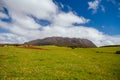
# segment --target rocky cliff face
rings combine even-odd
[[[72,47],[79,47],[83,48],[96,47],[96,45],[92,42],[90,40],[77,38],[71,38],[57,37],[49,37],[47,38],[34,40],[26,43],[24,44],[37,45],[54,45],[59,46]]]

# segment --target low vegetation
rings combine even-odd
[[[120,55],[115,53],[120,50],[120,47],[114,47],[96,48],[78,48],[72,49],[68,47],[64,47],[48,46],[36,46],[39,48],[46,49],[44,50],[33,49],[16,47],[10,46],[6,46],[8,47],[0,47],[0,80],[120,80]]]
[[[116,54],[120,54],[120,51],[116,51]]]

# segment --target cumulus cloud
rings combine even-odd
[[[79,24],[85,24],[89,22],[91,20],[81,16],[79,16],[70,11],[66,13],[58,9],[58,6],[51,0],[18,0],[20,1],[12,0],[1,0],[2,5],[3,4],[2,8],[3,7],[7,8],[9,16],[11,17],[11,22],[5,22],[1,20],[0,21],[0,27],[9,31],[8,33],[0,33],[0,43],[23,43],[31,40],[44,38],[47,37],[57,36],[68,37],[84,38],[88,39],[92,41],[97,45],[99,46],[104,45],[116,44],[120,43],[120,37],[116,36],[112,36],[106,35],[96,29],[92,28],[93,27],[78,26],[72,25],[76,23]],[[89,5],[91,5],[90,9],[92,9],[96,10],[99,3],[99,0],[94,1],[96,2],[90,2]],[[35,19],[40,20],[46,20],[50,22],[51,24],[44,26],[38,23]],[[4,12],[1,18],[10,18]],[[0,13],[2,13],[1,11]],[[95,6],[92,6],[93,5]]]
[[[13,20],[15,15],[15,17],[19,15],[20,17],[24,17],[24,15],[31,15],[41,19],[50,19],[50,21],[52,17],[55,17],[52,15],[56,14],[57,10],[57,6],[51,1],[53,0],[40,0],[42,1],[36,0],[18,0],[20,1],[12,0],[2,0],[2,1],[5,6],[6,8],[7,6],[7,8],[10,12],[10,14],[13,18]]]
[[[89,7],[88,8],[88,9],[92,9],[93,10],[93,14],[95,14],[96,13],[98,8],[101,1],[102,0],[94,0],[96,1],[92,1],[88,2]]]
[[[8,15],[4,14],[6,13],[0,12],[0,18],[8,18]]]
[[[70,26],[74,23],[84,24],[88,22],[89,20],[90,19],[86,19],[83,17],[79,17],[71,12],[67,13],[62,12],[58,14],[55,18],[53,22],[54,25],[61,26]]]
[[[14,43],[12,44],[17,43],[22,43],[27,41],[28,40],[23,37],[24,36],[19,36],[11,33],[1,33],[0,36],[0,43],[12,43],[10,44]],[[21,42],[22,41],[24,42]]]

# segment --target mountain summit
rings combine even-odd
[[[73,38],[59,37],[49,37],[47,38],[34,40],[29,42],[24,43],[26,44],[33,45],[38,45],[36,46],[43,45],[54,45],[59,46],[72,47],[76,47],[87,48],[96,47],[96,45],[91,41],[87,39]]]

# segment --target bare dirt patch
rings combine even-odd
[[[19,48],[23,48],[30,49],[42,50],[49,50],[47,49],[41,48],[34,46],[19,46]]]

